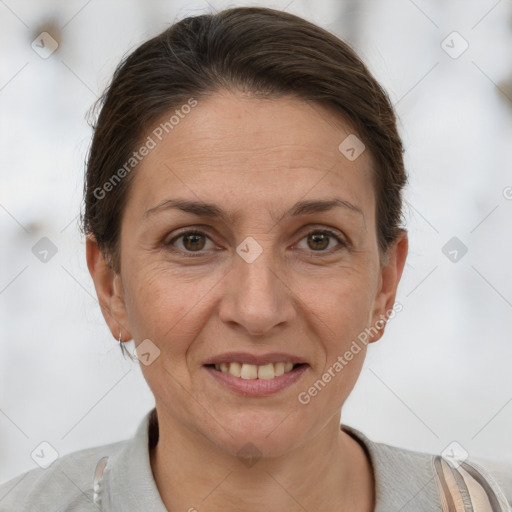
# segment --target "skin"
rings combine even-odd
[[[305,406],[298,401],[298,393],[305,391],[349,348],[356,336],[392,309],[407,253],[407,235],[403,231],[381,260],[378,248],[375,217],[375,196],[372,184],[372,159],[368,149],[351,162],[337,148],[352,131],[349,125],[321,106],[290,97],[271,100],[251,98],[240,93],[222,91],[202,100],[137,166],[121,228],[121,273],[109,269],[92,235],[87,239],[87,262],[106,321],[114,338],[139,342],[148,338],[160,349],[160,356],[141,369],[154,395],[159,422],[160,439],[150,458],[156,484],[167,510],[260,510],[315,511],[341,510],[372,511],[375,505],[374,476],[370,462],[359,444],[339,427],[342,406],[358,379],[366,352],[366,346]],[[269,397],[244,397],[220,385],[202,366],[208,358],[233,350],[261,354],[280,351],[299,356],[310,366],[296,383]],[[238,217],[225,222],[172,209],[143,218],[143,213],[168,198],[178,198],[212,202]],[[362,213],[343,208],[291,218],[284,215],[297,201],[338,197],[355,205]],[[237,246],[250,235],[264,251],[250,264],[236,253]],[[262,456],[251,468],[241,463],[236,453],[249,442],[258,449]],[[176,239],[172,249],[164,244],[178,235],[178,228],[196,228],[207,235],[194,240]],[[332,238],[322,246],[309,233],[330,228],[339,233],[344,246]],[[382,337],[382,329],[370,342]]]

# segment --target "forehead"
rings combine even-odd
[[[290,97],[274,99],[260,99],[223,91],[205,99],[198,99],[195,108],[184,109],[180,116],[174,116],[172,125],[169,121],[176,110],[166,113],[143,137],[144,142],[149,136],[154,142],[154,146],[137,166],[130,193],[133,208],[141,213],[163,200],[174,195],[187,196],[193,199],[228,201],[239,206],[250,203],[252,207],[274,204],[277,212],[283,197],[289,196],[294,202],[308,195],[317,197],[342,193],[344,198],[353,202],[363,202],[373,195],[371,175],[371,157],[366,150],[356,160],[350,161],[339,149],[344,140],[354,136],[350,125],[322,106]]]

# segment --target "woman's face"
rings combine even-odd
[[[354,386],[364,361],[365,345],[348,361],[344,356],[358,336],[391,310],[407,249],[406,238],[391,250],[388,265],[380,265],[375,220],[375,203],[369,150],[359,155],[340,145],[353,131],[323,107],[290,98],[262,100],[224,92],[200,101],[162,138],[157,123],[148,134],[157,145],[138,163],[122,221],[121,240],[121,271],[107,287],[93,274],[99,296],[110,312],[104,315],[116,339],[122,324],[123,338],[132,337],[137,345],[145,340],[141,369],[155,397],[159,418],[174,422],[192,435],[200,434],[226,452],[236,454],[248,441],[264,454],[282,454],[319,434],[326,425],[338,425],[341,406]],[[330,369],[331,378],[314,393],[307,392]],[[278,363],[301,364],[280,376],[284,365]],[[340,356],[345,362],[341,371],[332,371]],[[323,208],[313,202],[338,202]],[[181,209],[165,201],[183,201]],[[88,257],[96,250],[89,241]]]

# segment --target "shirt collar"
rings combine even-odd
[[[355,428],[341,423],[340,428],[358,441],[365,451],[371,462],[373,469],[375,481],[375,494],[376,500],[374,512],[381,512],[398,511],[403,512],[423,510],[427,506],[429,511],[433,512],[442,511],[442,505],[433,468],[433,458],[431,454],[414,451],[374,441]]]
[[[376,497],[375,512],[387,512],[391,510],[418,510],[417,503],[429,503],[431,511],[442,510],[438,489],[432,467],[432,455],[408,450],[373,441],[353,427],[341,423],[340,428],[360,443],[370,460],[374,472]],[[146,414],[138,427],[135,436],[125,444],[121,450],[110,456],[100,483],[100,493],[101,505],[106,512],[125,512],[129,510],[144,510],[148,512],[167,512],[155,483],[150,462],[150,449],[155,446],[158,440],[158,426],[156,409],[154,408]]]
[[[154,446],[158,439],[158,427],[156,409],[152,409],[144,418],[138,427],[135,436],[127,442],[123,449],[110,458],[106,466],[103,477],[101,497],[101,506],[103,510],[111,512],[125,512],[129,510],[143,510],[147,512],[167,512],[161,498],[153,476],[150,461],[150,447]]]

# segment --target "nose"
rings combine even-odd
[[[232,270],[226,278],[227,280],[219,310],[220,319],[225,323],[250,335],[259,336],[267,334],[290,323],[296,313],[294,295],[288,273],[273,256],[270,248],[265,248],[254,260],[235,254]],[[250,250],[255,250],[253,245]]]

